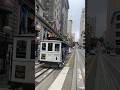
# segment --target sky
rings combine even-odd
[[[85,6],[85,0],[69,0],[69,6],[70,6],[68,18],[69,20],[73,20],[72,31],[72,33],[75,33],[75,41],[78,41],[79,39],[80,34],[79,36],[80,32],[80,19],[82,10]]]

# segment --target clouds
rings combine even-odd
[[[78,40],[80,35],[79,36],[80,30],[80,18],[82,10],[83,7],[84,9],[85,5],[85,0],[69,0],[70,9],[69,10],[69,19],[72,19],[73,21],[72,32],[76,33],[76,38],[75,36],[76,40]]]

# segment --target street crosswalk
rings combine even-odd
[[[63,69],[55,80],[52,84],[48,89],[49,90],[61,90],[64,83],[66,77],[69,70],[69,67],[64,67]]]

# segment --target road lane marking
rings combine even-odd
[[[63,86],[65,79],[69,70],[69,67],[64,67],[61,72],[60,72],[58,76],[52,84],[48,89],[49,90],[62,90],[62,86]]]
[[[73,56],[74,56],[75,50],[76,49],[74,49],[71,56],[68,61],[66,65],[65,66],[65,67],[69,67]]]

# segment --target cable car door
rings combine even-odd
[[[32,37],[15,37],[14,39],[13,54],[12,69],[11,82],[15,84],[18,83],[22,86],[24,87],[24,85],[27,86],[28,84],[28,87],[33,86],[34,88],[34,67],[35,61],[34,63],[35,59],[35,39]]]

